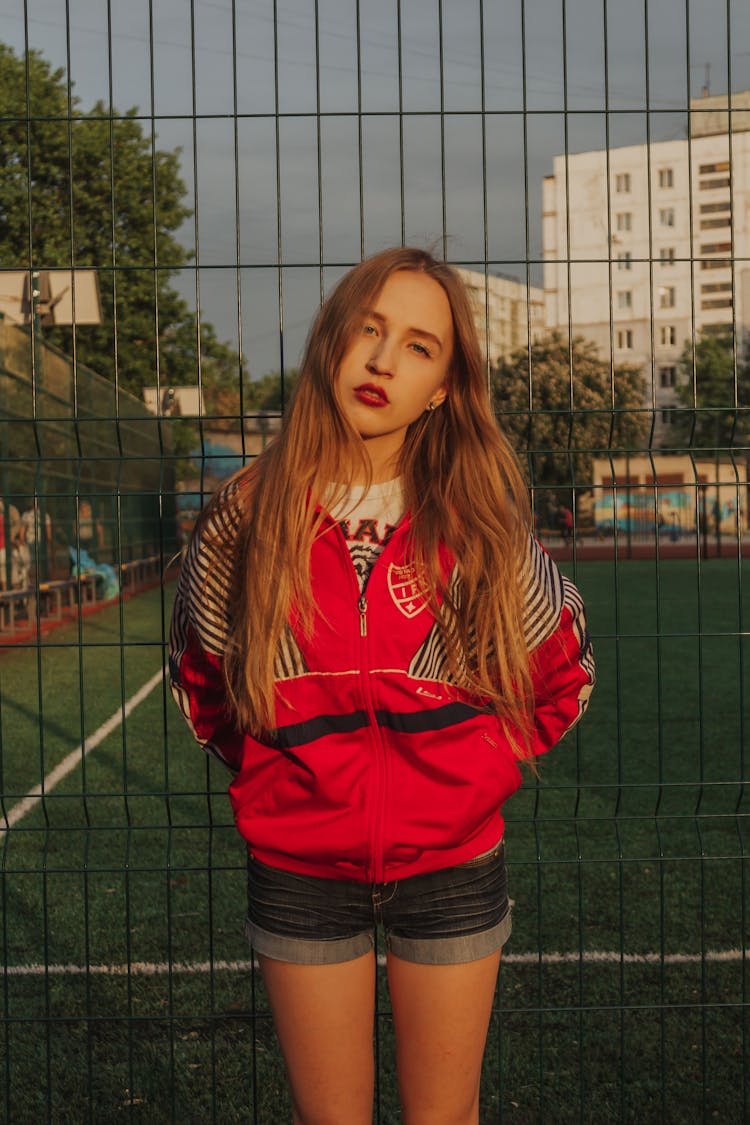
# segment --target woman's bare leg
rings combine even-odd
[[[404,1125],[477,1125],[479,1118],[479,1083],[500,958],[499,952],[472,962],[453,965],[425,965],[406,961],[388,953],[387,964],[396,1038],[398,1076]]]
[[[350,961],[329,965],[298,965],[258,956],[289,1078],[295,1125],[371,1125],[374,1081],[373,1036],[375,993],[375,956],[371,953]]]

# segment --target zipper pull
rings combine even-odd
[[[366,637],[367,633],[366,613],[367,611],[367,600],[364,594],[362,594],[359,599],[358,603],[358,607],[360,615],[360,637]]]

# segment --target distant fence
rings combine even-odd
[[[7,586],[19,584],[13,581],[13,540],[21,536],[28,549],[27,563],[41,582],[70,573],[73,552],[83,549],[101,563],[118,563],[149,556],[175,548],[174,468],[169,455],[169,435],[162,434],[158,420],[142,403],[83,365],[74,365],[70,359],[43,341],[37,341],[32,373],[32,333],[0,318],[0,494],[6,542],[5,575]]]

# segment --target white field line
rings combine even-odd
[[[14,805],[6,815],[4,826],[0,826],[0,839],[50,792],[56,787],[63,778],[82,762],[83,758],[97,746],[127,718],[130,714],[153,690],[162,681],[166,670],[161,668],[122,706],[93,733],[74,749],[53,769],[47,774],[42,783],[36,786],[21,800]]]
[[[238,961],[154,962],[136,962],[116,964],[92,964],[87,966],[72,964],[49,964],[7,965],[4,970],[8,976],[81,975],[94,975],[115,977],[140,976],[156,976],[170,974],[204,974],[212,972],[233,971],[246,972],[258,967],[258,962],[247,959]],[[546,966],[564,964],[583,964],[674,965],[699,964],[703,961],[717,963],[729,963],[743,960],[746,955],[745,949],[738,948],[727,950],[708,950],[703,953],[671,953],[621,954],[616,951],[605,951],[528,953],[506,954],[502,963],[512,965],[542,964]],[[385,965],[386,959],[382,955],[377,958],[380,965]]]

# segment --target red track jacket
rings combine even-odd
[[[260,861],[292,872],[368,882],[390,881],[462,863],[493,847],[503,834],[502,804],[522,783],[518,762],[496,718],[476,698],[452,683],[439,630],[404,553],[408,516],[399,525],[376,562],[362,596],[344,537],[333,519],[313,547],[311,561],[313,593],[320,612],[310,640],[289,625],[276,654],[277,710],[274,737],[264,743],[236,730],[228,716],[221,663],[230,618],[228,548],[219,551],[197,538],[190,545],[178,585],[170,638],[170,676],[173,693],[198,742],[234,772],[230,795],[239,831]],[[594,665],[580,595],[535,540],[531,540],[526,575],[525,635],[531,652],[536,704],[533,753],[540,754],[552,747],[584,713],[594,681]],[[221,527],[230,543],[238,525],[235,484],[209,527]]]

